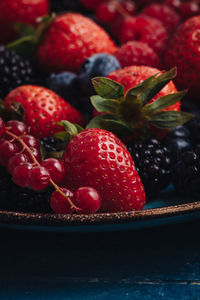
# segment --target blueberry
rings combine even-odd
[[[188,138],[190,134],[190,132],[188,128],[186,126],[182,125],[183,126],[179,126],[175,128],[176,129],[170,131],[167,137],[171,139],[176,138]]]
[[[192,147],[191,142],[188,140],[181,138],[175,138],[177,139],[173,139],[167,144],[169,145],[165,144],[167,145],[169,150],[170,150],[173,160],[176,160],[182,152],[187,151],[185,150],[190,150]],[[166,141],[164,142],[166,143]]]
[[[86,60],[82,66],[80,71],[79,80],[78,78],[79,85],[82,91],[85,95],[90,95],[94,94],[94,90],[92,86],[91,80],[92,78],[97,76],[101,76],[105,77],[106,76],[113,71],[114,71],[121,68],[120,64],[117,59],[113,55],[102,53],[98,54],[96,54],[87,59]]]

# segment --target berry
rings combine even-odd
[[[69,203],[66,198],[57,191],[54,191],[51,196],[50,201],[50,205],[53,211],[58,214],[71,214],[74,210]],[[72,199],[73,197],[73,193],[69,190],[65,188],[61,188],[61,190],[68,198]]]
[[[0,38],[1,43],[5,43],[11,40],[16,37],[16,32],[13,28],[15,23],[24,23],[34,25],[38,24],[37,23],[37,19],[44,16],[48,14],[49,8],[49,1],[47,0],[25,0],[27,1],[21,0],[1,0],[0,3],[0,30],[2,33],[3,37]]]
[[[44,147],[47,153],[48,152],[58,152],[64,150],[66,147],[66,143],[64,142],[60,139],[53,137],[47,137],[42,139],[41,138],[40,142]]]
[[[28,147],[37,149],[39,152],[40,148],[40,145],[38,140],[34,137],[30,135],[26,135],[28,134],[24,135],[21,137],[23,141]]]
[[[172,174],[172,178],[173,184],[176,190],[183,195],[186,196],[192,197],[199,198],[200,194],[200,145],[199,145],[193,150],[184,152],[177,162],[173,169]]]
[[[41,156],[40,149],[30,147],[29,149],[34,157],[35,157],[38,162],[42,161],[41,160]],[[26,150],[25,149],[23,153],[26,154],[29,160],[32,161],[32,158],[29,151]]]
[[[56,123],[62,120],[67,120],[73,123],[83,125],[83,116],[74,108],[62,98],[53,92],[43,87],[37,86],[26,85],[17,88],[9,93],[4,102],[7,109],[11,108],[13,101],[17,103],[21,103],[23,107],[24,111],[24,121],[30,129],[30,133],[34,135],[33,136],[41,138],[48,136],[50,136],[59,131],[61,131],[61,127]]]
[[[173,8],[178,11],[179,11],[180,7],[181,7],[182,1],[180,0],[164,0],[164,4],[165,4],[172,7]]]
[[[137,171],[140,176],[144,186],[147,196],[150,197],[154,196],[168,186],[170,182],[170,175],[171,163],[169,154],[167,148],[162,145],[158,140],[154,139],[149,139],[145,143],[137,142],[133,142],[127,145],[127,147],[132,156],[136,166]]]
[[[180,7],[180,10],[179,11],[182,18],[185,19],[195,16],[200,14],[200,7],[198,3],[199,2],[191,1],[187,1],[183,3],[182,3]]]
[[[115,53],[114,55],[116,56],[122,67],[130,66],[135,65],[145,65],[153,67],[160,68],[161,67],[161,63],[159,58],[157,54],[149,45],[143,42],[137,41],[129,41],[121,46]]]
[[[0,142],[0,153],[5,160],[5,164],[6,164],[9,158],[10,158],[18,152],[19,150],[16,144],[7,140]]]
[[[42,167],[46,168],[49,172],[52,180],[57,184],[61,183],[63,181],[65,174],[65,170],[62,162],[54,158],[50,158],[43,160],[41,164]]]
[[[188,93],[188,97],[194,99],[199,100],[199,92],[200,70],[200,57],[199,50],[200,28],[200,16],[196,16],[187,20],[183,24],[179,26],[177,30],[169,41],[165,54],[165,64],[166,68],[176,65],[178,70],[178,75],[175,81],[178,88],[183,89],[189,89]]]
[[[44,38],[38,49],[38,61],[43,70],[49,73],[53,72],[58,73],[64,71],[69,71],[78,72],[85,59],[95,54],[104,52],[112,54],[116,49],[115,45],[108,35],[103,29],[90,19],[82,15],[73,13],[67,13],[56,17],[54,21],[50,25],[44,36]]]
[[[13,51],[7,50],[4,46],[0,46],[0,96],[1,98],[5,98],[10,91],[19,86],[25,84],[32,84],[37,82],[36,77],[36,72],[33,65],[32,64],[29,60],[23,58],[18,55]]]
[[[111,23],[114,19],[116,15],[117,6],[116,8],[117,1],[110,1],[108,2],[104,2],[102,3],[98,6],[96,14],[97,14],[97,19],[101,22],[107,24]]]
[[[120,39],[122,43],[124,43],[131,40],[135,40],[147,43],[150,47],[152,47],[157,54],[162,54],[163,51],[165,47],[167,39],[167,34],[166,30],[160,21],[154,18],[149,17],[144,15],[141,15],[137,17],[130,17],[125,20],[121,28],[120,35]]]
[[[91,79],[94,77],[101,76],[106,76],[111,72],[112,72],[121,68],[120,64],[117,59],[112,55],[107,54],[103,53],[101,53],[92,56],[85,61],[81,68],[79,78],[79,85],[82,91],[87,95],[92,95],[94,92],[94,90],[91,83]]]
[[[27,187],[28,187],[36,191],[40,191],[44,189],[49,185],[50,181],[50,175],[49,171],[45,168],[40,166],[35,166],[28,171],[27,176]]]
[[[141,209],[145,203],[145,195],[143,186],[139,177],[135,169],[134,163],[124,144],[114,135],[112,133],[102,129],[92,128],[83,131],[76,135],[69,143],[64,154],[63,161],[66,172],[65,180],[62,184],[74,191],[78,188],[85,186],[89,186],[96,189],[100,193],[102,200],[101,211],[107,212],[126,211]]]
[[[8,172],[12,175],[13,175],[15,168],[20,165],[28,162],[28,157],[24,154],[18,153],[16,154],[9,159],[8,164]]]
[[[49,200],[51,192],[52,192],[51,189],[43,192],[36,192],[27,188],[22,188],[12,183],[11,187],[9,188],[11,189],[10,194],[10,198],[8,202],[11,207],[11,209],[15,211],[26,212],[46,213],[50,213],[51,209],[49,204]]]
[[[171,32],[179,23],[180,22],[180,18],[179,16],[173,8],[165,4],[154,3],[145,7],[142,13],[153,18],[157,19],[162,22],[162,23],[167,30],[167,31]]]
[[[103,0],[81,0],[81,2],[87,9],[92,10],[96,10],[101,3],[105,1]]]
[[[1,138],[4,134],[6,129],[5,127],[5,124],[2,118],[0,118],[0,136]]]
[[[72,202],[81,210],[77,211],[82,214],[89,214],[96,213],[99,209],[101,205],[101,197],[98,191],[93,188],[89,187],[81,187],[76,190],[72,199]]]
[[[33,167],[34,166],[30,163],[23,163],[25,164],[21,164],[14,169],[12,173],[12,178],[15,184],[21,187],[25,188],[27,185],[27,177],[29,170],[31,170]]]
[[[20,136],[27,133],[28,129],[26,124],[22,122],[15,120],[11,120],[6,123],[6,125],[9,129],[10,132],[17,136]]]

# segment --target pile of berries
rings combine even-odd
[[[65,175],[65,171],[63,163],[61,161],[54,158],[48,158],[42,161],[39,142],[36,138],[29,134],[29,130],[24,122],[16,121],[9,121],[5,124],[0,117],[0,136],[1,140],[0,145],[0,165],[6,167],[9,173],[12,177],[13,182],[21,188],[29,188],[35,191],[41,191],[49,186],[53,186],[55,189],[50,198],[50,207],[57,213],[71,213],[75,211],[78,213],[94,213],[100,208],[101,202],[101,198],[98,192],[94,189],[90,187],[82,187],[73,192],[65,188],[57,186],[63,182]]]

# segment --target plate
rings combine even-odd
[[[200,218],[200,201],[192,201],[193,199],[184,198],[176,195],[172,188],[170,187],[162,193],[155,199],[146,204],[145,208],[140,211],[125,212],[117,213],[102,213],[91,215],[61,215],[49,214],[29,213],[25,213],[5,211],[0,211],[0,223],[1,227],[5,227],[17,229],[46,231],[67,232],[84,232],[107,231],[129,230],[163,225],[187,221]]]

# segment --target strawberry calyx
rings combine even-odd
[[[35,30],[34,26],[24,23],[15,23],[14,27],[17,33],[19,34],[20,38],[12,42],[6,46],[7,49],[15,51],[18,54],[24,57],[32,57],[36,52],[37,46],[40,42],[42,39],[45,32],[49,26],[53,21],[54,20],[56,15],[54,14],[50,14],[52,15],[47,15],[41,18],[38,18],[37,22],[38,24],[37,28]]]
[[[9,110],[5,107],[4,102],[1,98],[0,100],[0,116],[4,121],[15,120],[22,121],[24,116],[24,110],[22,104],[17,102],[13,102],[13,103],[10,109]]]
[[[97,77],[92,80],[94,88],[98,95],[91,96],[91,100],[92,104],[97,111],[101,114],[91,120],[86,128],[98,128],[105,129],[114,133],[120,138],[124,138],[134,134],[139,135],[144,139],[147,132],[152,133],[152,127],[161,129],[162,130],[169,130],[185,123],[189,121],[193,116],[192,114],[180,111],[162,111],[180,101],[186,94],[187,90],[167,95],[158,99],[153,102],[151,101],[170,81],[176,77],[177,72],[177,68],[175,67],[170,70],[161,74],[155,74],[133,88],[130,89],[125,93],[124,87],[120,84],[110,79],[101,77]]]

